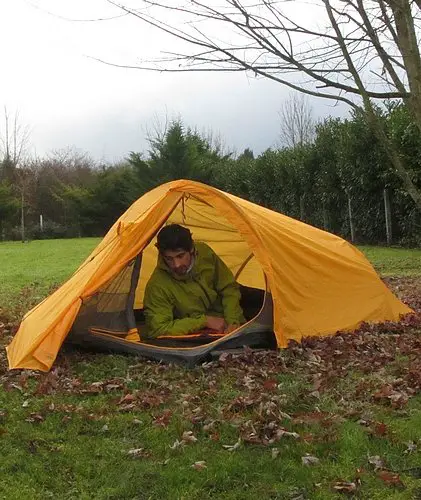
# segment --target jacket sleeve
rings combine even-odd
[[[215,253],[214,255],[216,272],[216,290],[221,298],[224,314],[224,319],[228,325],[238,325],[246,322],[240,304],[241,295],[239,286],[234,277],[231,271],[222,260]]]
[[[144,310],[146,322],[146,336],[154,338],[161,335],[169,335],[178,336],[199,330],[206,326],[206,316],[202,315],[197,317],[191,317],[180,319],[174,319],[173,314],[173,304],[164,287],[155,283],[148,283],[145,291],[144,302]]]

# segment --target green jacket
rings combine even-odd
[[[144,299],[144,309],[146,321],[145,337],[156,337],[160,335],[182,335],[199,330],[206,326],[206,316],[214,316],[223,317],[228,325],[244,323],[243,311],[240,306],[240,291],[232,273],[224,263],[207,244],[199,242],[195,244],[195,259],[193,267],[186,276],[174,276],[161,257],[146,287]]]

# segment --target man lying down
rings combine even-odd
[[[146,321],[145,338],[153,338],[163,335],[179,336],[202,331],[213,333],[229,333],[245,322],[240,302],[240,289],[231,271],[207,244],[193,241],[190,231],[186,228],[177,224],[166,225],[157,235],[157,246],[159,253],[158,264],[146,286],[144,300],[144,310]]]

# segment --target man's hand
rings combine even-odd
[[[207,316],[206,318],[207,322],[206,323],[206,327],[219,333],[223,333],[225,329],[226,325],[224,318],[217,317],[211,316]]]
[[[232,324],[227,326],[224,331],[225,334],[228,334],[239,328],[241,326],[238,324]]]

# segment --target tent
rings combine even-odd
[[[359,250],[339,237],[222,191],[197,182],[182,180],[164,184],[143,195],[120,217],[97,247],[66,283],[25,315],[17,333],[7,349],[9,368],[25,368],[49,371],[65,339],[81,344],[119,352],[131,352],[160,360],[181,361],[191,364],[204,360],[215,350],[245,346],[269,346],[283,348],[292,340],[299,342],[302,337],[331,335],[340,330],[354,330],[363,322],[395,321],[411,310],[391,293]],[[192,231],[194,239],[206,242],[224,261],[232,271],[244,291],[245,303],[249,303],[247,323],[229,335],[190,335],[183,338],[160,338],[148,342],[142,336],[142,300],[145,286],[157,262],[157,251],[154,245],[157,232],[165,223],[181,223]]]

